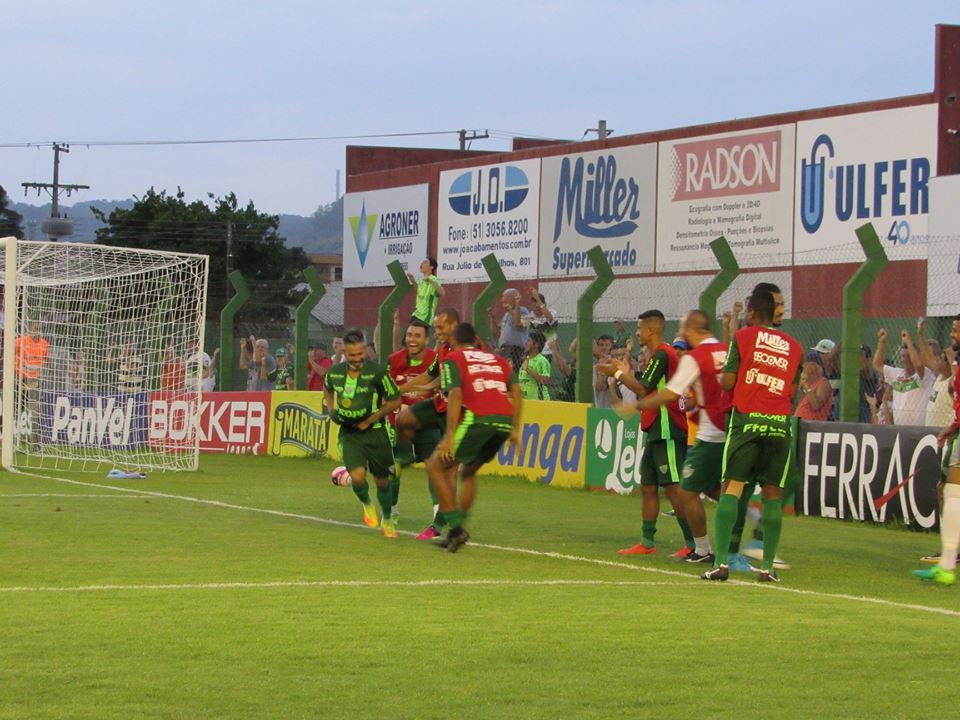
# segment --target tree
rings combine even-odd
[[[23,238],[22,225],[22,216],[8,207],[9,198],[4,188],[0,185],[0,237],[5,237],[14,236],[19,238]]]
[[[251,289],[251,298],[237,319],[247,324],[286,323],[290,320],[289,308],[299,302],[304,293],[293,289],[304,281],[300,272],[310,263],[301,248],[286,248],[284,239],[277,234],[278,217],[258,212],[252,202],[240,209],[235,194],[231,193],[222,198],[209,195],[213,208],[200,201],[186,203],[180,188],[174,197],[151,187],[129,210],[116,209],[107,217],[99,209],[91,208],[94,215],[107,226],[96,231],[96,241],[102,244],[126,247],[206,254],[210,257],[210,276],[207,299],[207,318],[215,320],[233,292],[227,278],[227,248],[229,235],[231,249],[230,270],[240,270]]]

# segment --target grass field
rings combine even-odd
[[[920,556],[939,548],[936,535],[807,518],[786,518],[780,553],[792,563],[779,586],[758,585],[748,574],[726,584],[701,582],[696,569],[666,557],[680,542],[674,520],[661,517],[656,557],[623,558],[614,551],[638,539],[640,499],[551,489],[522,481],[482,478],[468,545],[455,556],[411,537],[429,521],[425,474],[413,469],[403,477],[401,537],[391,541],[360,525],[359,505],[351,491],[329,483],[330,462],[205,455],[198,473],[154,475],[145,480],[109,481],[100,476],[70,475],[57,480],[0,473],[0,718],[323,718],[926,717],[949,715],[954,639],[960,629],[960,588],[927,587],[908,576]]]

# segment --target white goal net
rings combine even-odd
[[[97,471],[106,467],[129,471],[196,469],[198,458],[197,415],[200,409],[200,388],[208,258],[202,255],[172,253],[77,243],[29,242],[8,238],[0,240],[3,290],[3,387],[2,464],[7,468]]]

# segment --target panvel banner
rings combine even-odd
[[[793,205],[794,125],[785,125],[739,132],[659,143],[657,243],[656,268],[658,272],[717,269],[717,262],[708,244],[721,235],[726,237],[741,267],[789,265],[792,257]]]
[[[482,266],[481,259],[490,252],[495,254],[507,279],[535,278],[537,274],[540,179],[540,159],[535,159],[441,172],[439,181],[437,245],[438,275],[442,281],[488,280],[488,276]]]
[[[615,274],[653,273],[656,200],[657,144],[647,144],[543,159],[541,174],[539,277],[595,276],[586,252],[599,244]]]
[[[419,264],[427,255],[429,184],[423,184],[366,192],[348,193],[344,196],[343,215],[343,287],[378,286],[390,286],[394,284],[386,265],[397,259],[407,272],[419,278]]]
[[[323,401],[323,393],[299,391],[272,392],[272,405],[270,419],[270,455],[289,457],[330,457],[339,460],[338,435],[338,426],[329,419],[325,412]]]
[[[521,476],[529,480],[561,487],[583,487],[585,459],[584,430],[586,423],[588,405],[584,404],[529,400],[523,403],[521,414],[522,429],[520,447],[515,447],[508,442],[502,446],[497,456],[483,468],[483,472],[501,476]]]
[[[868,222],[873,224],[890,260],[925,258],[930,179],[936,168],[937,108],[935,104],[797,122],[796,150],[798,157],[796,169],[795,264],[817,264],[862,261],[863,256],[855,235],[856,228]]]
[[[797,461],[800,473],[800,485],[796,490],[797,513],[825,517],[882,523],[900,521],[916,529],[936,529],[938,501],[936,487],[941,477],[941,451],[937,448],[936,430],[917,426],[893,426],[846,423],[803,422],[800,426]]]

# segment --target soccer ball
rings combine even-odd
[[[345,486],[351,483],[351,479],[348,471],[345,466],[337,466],[331,473],[331,481],[336,486]]]

